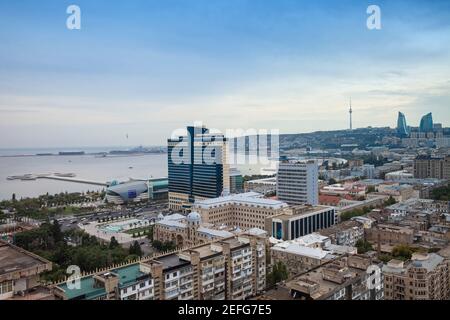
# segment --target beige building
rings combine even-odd
[[[234,233],[230,232],[228,228],[215,228],[214,225],[202,223],[201,216],[196,212],[192,212],[185,216],[178,214],[169,215],[159,219],[154,225],[153,234],[153,240],[157,240],[163,242],[169,241],[174,243],[178,247],[193,246],[211,241],[234,236]]]
[[[369,229],[365,229],[365,234],[366,240],[376,243],[380,242],[382,244],[396,245],[403,244],[412,244],[414,241],[414,230],[408,227],[406,227],[391,225],[380,224],[376,226]]]
[[[33,289],[34,290],[40,286],[39,279],[39,275],[44,272],[52,270],[52,264],[51,262],[25,250],[8,243],[0,240],[0,300],[10,299],[14,299],[18,297],[25,297],[29,295],[29,291]],[[38,293],[33,295],[33,299],[39,300],[40,299],[48,299],[48,294],[42,294]]]
[[[245,193],[198,201],[194,204],[193,209],[200,214],[202,222],[212,224],[219,226],[224,225],[232,227],[238,227],[244,230],[254,228],[265,229],[265,218],[284,212],[288,206],[285,202],[269,199],[265,199],[261,194],[254,192]]]
[[[411,261],[405,262],[397,260],[391,260],[387,265],[383,267],[385,300],[446,300],[450,298],[449,262],[439,255],[434,253],[430,254],[414,254]]]

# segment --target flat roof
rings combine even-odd
[[[94,288],[94,278],[92,275],[87,277],[80,279],[80,287],[78,290],[77,288],[69,289],[66,283],[62,284],[58,286],[61,290],[63,290],[68,300],[69,299],[93,299],[101,296],[106,294],[106,290],[102,287]],[[140,271],[140,267],[139,263],[111,270],[110,272],[116,274],[119,279],[119,287],[121,288],[127,286],[128,284],[136,282],[140,278],[146,274]]]
[[[0,241],[0,281],[2,276],[7,277],[8,274],[16,272],[27,269],[36,268],[48,268],[48,270],[51,270],[51,262],[34,254],[23,249],[3,241]],[[39,273],[36,269],[36,274]]]
[[[153,260],[163,264],[163,270],[168,270],[190,264],[190,262],[188,261],[183,260],[178,256],[179,255],[175,253],[169,255],[163,256],[155,259]]]
[[[69,289],[66,283],[60,285],[57,287],[63,291],[68,300],[75,299],[93,299],[100,296],[107,294],[103,287],[99,288],[94,288],[94,280],[93,276],[90,276],[80,279],[80,287],[78,290],[77,288]]]
[[[323,211],[335,210],[335,207],[329,206],[323,206],[319,205],[315,206],[308,206],[304,205],[306,206],[291,206],[288,208],[293,210],[292,214],[286,213],[282,213],[278,215],[273,216],[273,218],[283,220],[288,220],[293,218],[297,218],[303,216],[305,216],[316,213],[319,213]],[[300,210],[298,211],[296,213],[296,210]]]
[[[246,193],[238,194],[226,196],[210,199],[203,200],[195,202],[194,207],[202,208],[206,208],[205,209],[221,205],[231,204],[244,205],[252,205],[256,206],[269,207],[275,209],[283,208],[288,206],[285,202],[277,200],[263,198],[261,194],[254,192],[248,192]]]

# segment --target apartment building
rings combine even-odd
[[[364,226],[362,223],[355,221],[351,220],[349,221],[345,221],[325,229],[319,231],[317,232],[323,236],[329,237],[332,243],[338,245],[351,246],[355,246],[358,240],[364,239]]]
[[[445,300],[450,298],[449,262],[441,256],[435,253],[425,254],[419,254],[415,253],[410,261],[406,262],[395,260],[391,260],[388,264],[383,267],[385,300]]]
[[[414,177],[421,179],[427,178],[444,179],[450,179],[450,156],[442,157],[422,156],[418,156],[414,161]]]
[[[70,283],[63,283],[54,288],[55,296],[60,299],[115,300],[220,300],[228,299],[241,300],[257,295],[265,289],[266,281],[266,254],[265,239],[249,234],[243,234],[168,254],[152,258],[144,259],[140,262],[81,278],[79,288],[72,287]]]

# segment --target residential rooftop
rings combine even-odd
[[[0,240],[0,283],[7,280],[18,279],[25,273],[29,275],[36,274],[49,270],[51,270],[52,266],[51,262],[32,253],[4,241]]]

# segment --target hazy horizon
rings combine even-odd
[[[208,128],[227,129],[279,129],[281,134],[286,134],[345,129],[349,128],[348,109],[352,98],[354,128],[375,127],[395,127],[399,110],[405,114],[408,125],[416,127],[423,115],[431,111],[435,122],[450,126],[450,1],[426,1],[413,0],[381,1],[351,0],[343,2],[322,0],[313,2],[293,0],[268,1],[230,0],[225,1],[135,0],[120,2],[79,0],[75,1],[25,0],[18,2],[0,1],[0,116],[0,148],[67,148],[115,146],[162,146],[174,130],[202,121]],[[381,7],[382,30],[370,30],[366,27],[367,7],[373,3]],[[67,7],[76,3],[81,9],[81,30],[66,29]]]

